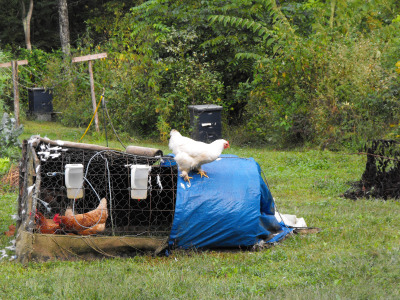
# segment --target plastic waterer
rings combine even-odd
[[[131,165],[131,198],[134,199],[146,199],[147,197],[148,178],[151,167],[147,165]]]
[[[65,183],[67,190],[67,197],[70,199],[74,199],[83,198],[83,164],[66,164],[65,167]]]

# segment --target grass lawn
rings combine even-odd
[[[26,267],[6,259],[0,260],[0,299],[46,299],[50,298],[87,299],[262,299],[400,299],[400,263],[400,201],[364,200],[352,201],[339,197],[349,186],[349,182],[360,179],[365,166],[365,158],[344,153],[312,150],[302,151],[277,151],[260,148],[240,148],[232,145],[227,153],[254,158],[262,167],[280,212],[304,217],[308,225],[323,229],[319,234],[294,235],[271,248],[257,252],[243,251],[222,252],[214,251],[175,251],[168,257],[140,256],[128,259],[107,259],[95,261],[31,263]],[[25,122],[24,139],[35,133],[54,139],[78,141],[85,129],[65,128],[55,123],[39,122]],[[11,214],[15,213],[17,193],[2,191],[0,195],[0,232],[7,230],[8,225],[12,223]],[[139,142],[125,138],[124,143],[162,148],[168,154],[167,145],[148,142]],[[106,145],[103,138],[89,135],[85,142]],[[0,236],[0,250],[8,246],[12,238]],[[118,142],[112,140],[109,146],[121,149]]]

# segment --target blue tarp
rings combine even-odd
[[[194,172],[190,173],[193,178],[188,184],[180,176],[178,180],[175,214],[170,236],[170,245],[179,248],[205,247],[209,248],[216,247],[228,247],[251,246],[256,244],[262,240],[266,242],[274,242],[283,238],[290,230],[283,223],[279,223],[275,217],[275,209],[272,196],[260,173],[260,166],[251,158],[241,158],[230,155],[223,155],[218,160],[201,166],[208,174],[209,178],[202,177]]]

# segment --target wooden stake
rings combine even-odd
[[[16,61],[12,61],[12,75],[14,91],[14,114],[16,122],[15,126],[18,127],[20,123],[19,120],[19,111],[20,113],[19,104],[19,98],[18,79],[18,62]]]
[[[12,67],[12,78],[13,82],[14,98],[14,113],[16,121],[16,127],[18,127],[20,122],[19,121],[19,111],[20,113],[19,104],[19,99],[18,78],[18,65],[24,65],[28,64],[28,60],[22,60],[18,61],[13,61],[5,63],[0,63],[0,68]]]
[[[93,110],[95,111],[97,106],[95,92],[94,86],[94,82],[92,66],[92,60],[89,60],[88,63],[89,72],[90,80],[90,85],[92,102]],[[98,115],[96,112],[95,116],[95,120],[94,118],[95,124],[96,132],[99,132],[99,122]]]

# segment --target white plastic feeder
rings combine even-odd
[[[146,199],[147,197],[148,178],[151,167],[147,165],[131,165],[131,198],[134,199]]]
[[[83,165],[81,164],[66,164],[65,167],[65,183],[67,190],[67,197],[70,199],[74,199],[83,198]]]

